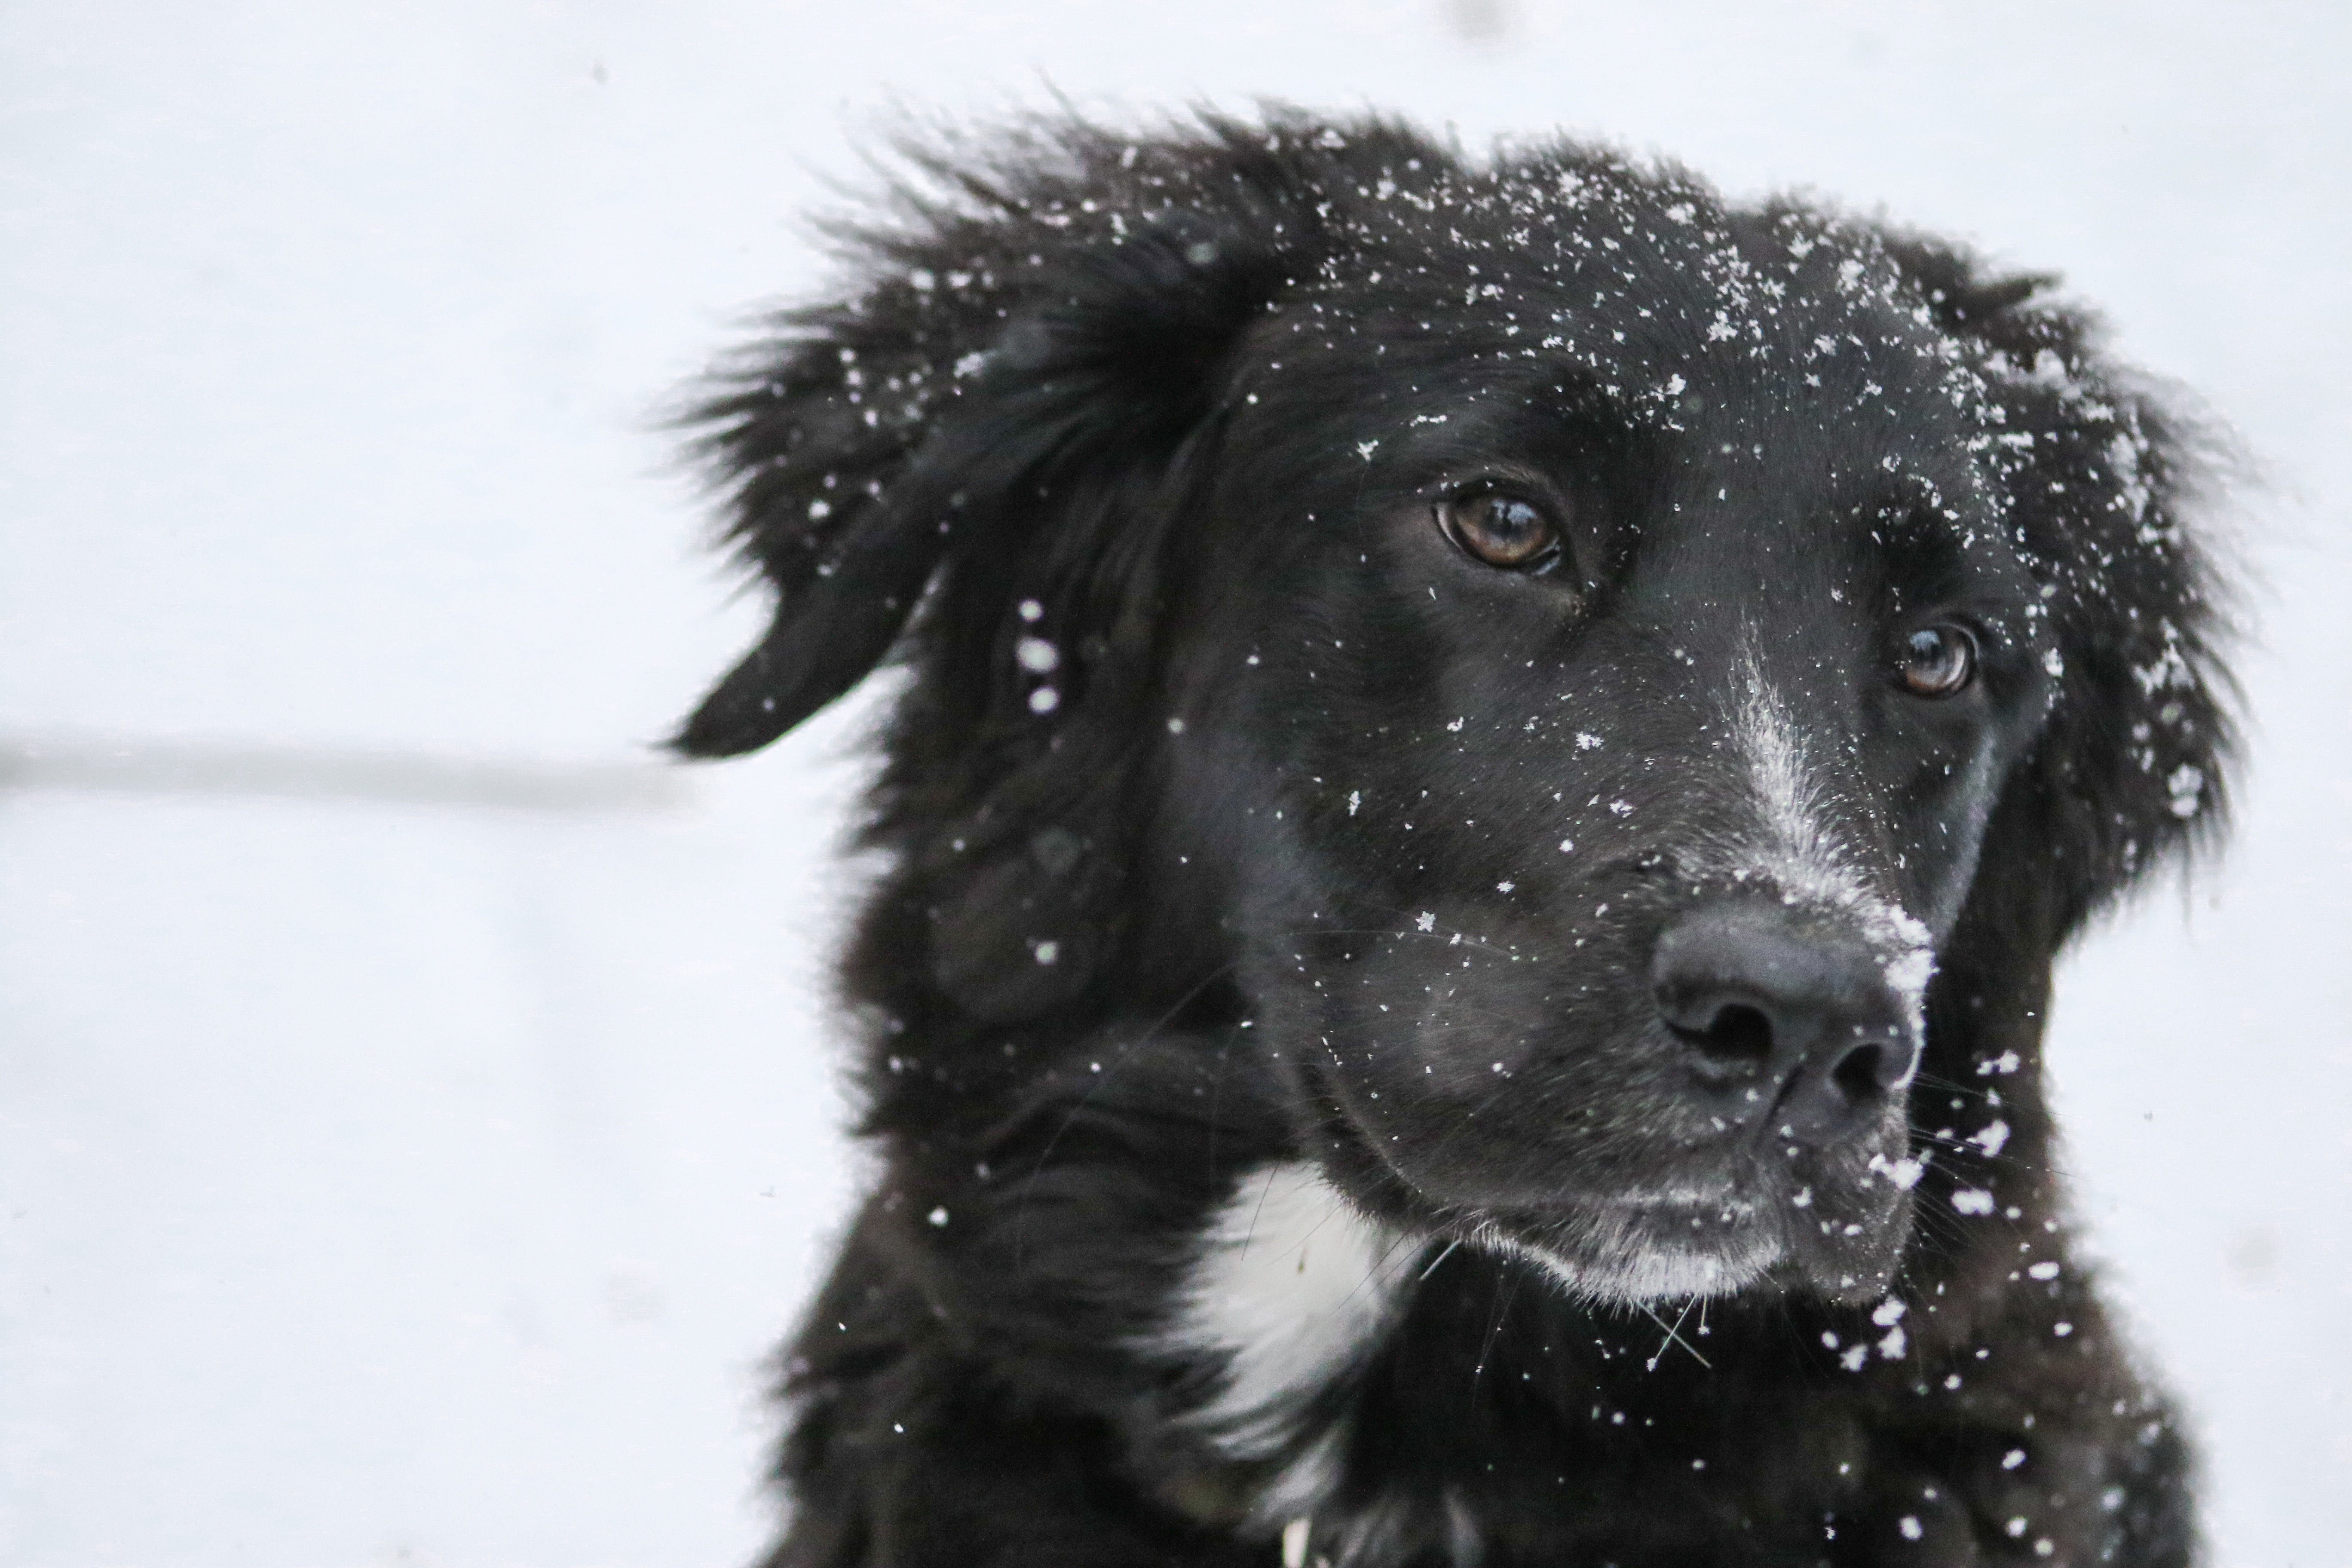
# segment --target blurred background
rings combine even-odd
[[[2250,601],[2251,775],[2233,857],[2187,891],[2165,889],[2084,945],[2065,969],[2053,1051],[2085,1225],[2137,1330],[2205,1432],[2216,1564],[2338,1568],[2352,1558],[2352,668],[2341,605],[2352,578],[2350,26],[2336,5],[1274,0],[617,4],[560,0],[6,0],[0,4],[0,1561],[16,1568],[593,1568],[743,1563],[770,1530],[761,1358],[798,1309],[856,1185],[824,973],[857,875],[832,858],[855,783],[856,702],[749,762],[679,771],[648,748],[750,637],[760,610],[698,547],[706,517],[652,416],[759,304],[809,295],[827,275],[799,215],[832,203],[891,103],[982,114],[1064,93],[1112,116],[1271,96],[1455,125],[1467,143],[1560,126],[1680,156],[1739,195],[1798,184],[2063,274],[2109,313],[2126,355],[2195,389],[2240,432],[2269,483],[2234,526],[2268,585]]]

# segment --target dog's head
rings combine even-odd
[[[1568,148],[1511,155],[1481,171],[1395,128],[1281,122],[1137,142],[1069,127],[929,162],[961,190],[861,239],[867,271],[851,305],[797,314],[706,413],[716,450],[739,478],[739,534],[782,592],[775,630],[689,721],[683,748],[719,755],[761,744],[855,682],[904,637],[917,671],[892,732],[877,833],[903,857],[888,901],[923,933],[926,1004],[994,1025],[1229,997],[1307,1153],[1360,1204],[1402,1225],[1524,1252],[1594,1297],[1640,1300],[1790,1281],[1845,1300],[1883,1291],[1908,1234],[1910,1193],[1931,1157],[1909,1114],[1924,1072],[1963,1078],[2021,1040],[1983,1026],[1989,987],[2035,998],[2059,942],[2219,813],[2222,745],[2201,563],[2180,527],[2189,464],[2174,424],[2095,356],[2080,316],[2036,302],[2037,279],[1987,279],[1958,254],[1791,205],[1737,211],[1686,177]]]

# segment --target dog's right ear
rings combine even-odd
[[[932,291],[904,278],[877,280],[855,304],[790,311],[778,319],[776,333],[724,373],[720,390],[689,415],[703,456],[728,484],[726,532],[777,595],[773,619],[762,640],[709,693],[670,742],[679,752],[702,758],[739,754],[765,745],[859,681],[887,651],[920,595],[954,529],[947,505],[929,516],[923,504],[961,500],[902,482],[944,405],[956,400],[968,366],[937,353]]]
[[[2207,534],[2210,500],[2228,461],[2226,445],[2105,353],[2095,318],[2049,294],[2050,278],[1999,276],[1959,251],[1912,238],[1889,245],[1937,321],[1973,350],[2000,435],[1983,437],[2007,494],[2009,524],[2041,587],[2040,614],[2052,628],[2052,709],[2033,753],[2011,782],[1993,831],[2015,836],[2013,856],[2004,861],[1988,848],[1988,862],[2035,868],[1987,895],[2011,905],[1994,924],[2011,934],[2030,923],[2019,911],[2030,889],[2051,923],[2050,948],[2157,868],[2217,839],[2225,820],[2236,753],[2225,654],[2232,639],[2227,596]]]
[[[1040,494],[1165,458],[1208,410],[1224,351],[1283,279],[1283,255],[1303,238],[1276,167],[1207,181],[1203,153],[1232,152],[1234,137],[1138,146],[1097,132],[1067,127],[1011,138],[992,152],[910,153],[920,173],[956,192],[951,201],[902,195],[893,225],[844,231],[857,286],[851,302],[788,312],[685,421],[727,485],[728,534],[778,595],[773,623],[761,642],[711,690],[671,743],[698,758],[733,755],[763,746],[852,687],[889,653],[942,562],[975,548],[998,555],[1055,524]]]

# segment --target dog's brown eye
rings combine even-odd
[[[1521,497],[1506,492],[1489,491],[1439,501],[1435,510],[1441,529],[1462,549],[1485,563],[1501,568],[1524,571],[1539,568],[1558,557],[1559,538],[1551,520],[1543,510]]]
[[[1896,671],[1899,683],[1913,695],[1927,698],[1943,698],[1957,694],[1970,684],[1976,674],[1977,647],[1974,637],[1963,626],[1947,623],[1915,630],[1906,640]]]

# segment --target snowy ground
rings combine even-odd
[[[1799,181],[2062,271],[2109,310],[2131,354],[2200,390],[2267,463],[2280,499],[2250,521],[2248,552],[2271,578],[2248,670],[2255,764],[2234,859],[2190,897],[2158,898],[2086,947],[2067,971],[2054,1049],[2088,1220],[2149,1346],[2204,1423],[2221,1568],[2339,1568],[2352,1557],[2352,1367],[2328,1329],[2352,1320],[2352,673],[2336,597],[2352,580],[2352,119],[2340,82],[2352,31],[2335,7],[1987,3],[1911,5],[1206,0],[1164,8],[1055,0],[638,5],[522,0],[214,0],[205,6],[19,0],[0,9],[0,1561],[27,1568],[557,1568],[740,1563],[761,1538],[760,1357],[794,1310],[854,1182],[824,1017],[820,967],[851,885],[825,858],[852,778],[840,714],[750,763],[665,782],[644,749],[748,636],[647,416],[749,305],[820,277],[795,226],[888,97],[960,110],[1043,99],[1047,80],[1091,105],[1381,104],[1484,138],[1563,125],[1675,153],[1741,193]]]

